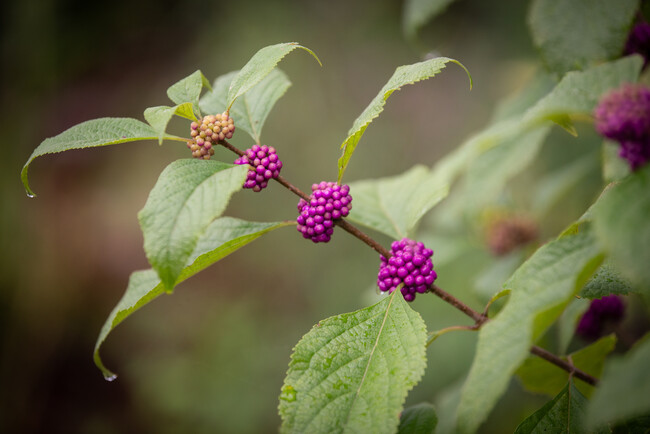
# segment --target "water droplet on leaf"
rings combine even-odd
[[[105,375],[104,378],[106,381],[110,382],[114,381],[117,377],[116,373],[111,375]]]

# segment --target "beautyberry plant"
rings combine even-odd
[[[515,377],[526,390],[550,395],[551,400],[520,423],[517,434],[543,430],[582,432],[648,428],[650,385],[644,372],[650,364],[650,337],[634,338],[614,364],[608,361],[617,337],[600,337],[603,322],[625,320],[633,305],[650,294],[650,90],[642,84],[644,26],[639,1],[532,0],[528,20],[533,41],[541,56],[540,73],[516,96],[500,106],[494,122],[429,167],[419,164],[397,176],[341,183],[350,161],[368,126],[381,114],[389,97],[401,87],[434,77],[450,65],[465,66],[453,59],[441,56],[399,67],[355,121],[342,142],[336,181],[313,183],[310,196],[279,174],[283,166],[274,145],[262,144],[260,133],[267,115],[290,83],[276,65],[296,48],[316,54],[295,42],[263,47],[238,71],[219,77],[211,84],[199,70],[171,86],[167,92],[174,105],[146,108],[145,123],[131,118],[105,118],[87,121],[42,142],[31,155],[20,174],[29,196],[34,196],[27,179],[28,166],[38,156],[70,150],[148,140],[185,143],[194,157],[171,162],[163,171],[138,216],[151,269],[132,273],[125,293],[100,330],[93,358],[107,379],[116,378],[103,364],[98,351],[108,334],[129,315],[193,275],[271,231],[294,226],[303,237],[317,243],[330,242],[337,225],[379,254],[377,274],[368,271],[367,282],[376,283],[378,301],[374,305],[319,321],[295,346],[278,400],[283,432],[433,432],[438,417],[451,432],[477,432]],[[403,409],[408,392],[423,378],[428,347],[443,334],[459,330],[477,331],[477,343],[469,369],[438,415],[429,403]],[[298,214],[287,210],[287,221],[251,222],[222,215],[231,196],[244,188],[259,192],[277,183],[299,197]],[[517,200],[517,176],[523,176],[556,137],[549,132],[557,126],[569,133],[564,140],[588,140],[585,150],[559,172],[553,167],[542,175],[540,192],[525,191]],[[564,231],[544,222],[545,213],[570,189],[575,197],[581,193],[573,180],[587,164],[603,168],[598,193],[576,221],[564,221]],[[428,332],[419,307],[441,301],[468,317],[469,323],[453,324]],[[453,261],[489,289],[474,293],[466,288],[443,289],[436,283]],[[423,2],[406,1],[405,30],[410,38],[440,8],[418,9]],[[492,226],[487,237],[474,236],[483,216],[505,206],[512,206],[511,215],[533,215],[532,219],[508,218]],[[173,115],[189,120],[189,138],[166,133]],[[230,142],[237,123],[237,134],[248,134],[255,144],[242,151]],[[477,252],[489,259],[482,275],[465,263]],[[238,157],[214,161],[215,147],[224,147]],[[388,249],[375,239],[375,232],[393,240]],[[539,239],[533,253],[517,248]],[[436,206],[448,196],[447,208]],[[431,248],[436,248],[436,271]]]

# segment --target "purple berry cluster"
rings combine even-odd
[[[594,113],[596,130],[603,136],[619,142],[621,147],[618,155],[627,160],[633,171],[650,161],[650,89],[640,85],[625,84],[619,88],[612,91],[602,97]]]
[[[229,116],[227,112],[220,114],[204,116],[200,123],[192,121],[190,134],[193,139],[187,142],[187,146],[192,152],[193,158],[209,160],[214,153],[213,146],[221,140],[232,138],[235,128],[233,119]]]
[[[425,293],[437,278],[437,274],[433,268],[431,258],[433,254],[433,250],[425,248],[424,244],[404,237],[401,241],[394,241],[391,246],[392,257],[387,259],[382,255],[377,281],[378,286],[381,291],[392,291],[402,284],[401,292],[406,301],[413,301],[417,293]]]
[[[234,161],[235,164],[243,165],[246,164],[252,166],[247,175],[247,178],[244,184],[243,188],[253,189],[254,192],[258,192],[267,187],[269,180],[277,178],[283,165],[281,160],[277,156],[275,147],[254,145],[245,151],[244,155]]]
[[[625,306],[621,297],[617,295],[610,295],[601,298],[592,300],[588,310],[581,318],[576,330],[576,333],[586,339],[594,340],[601,336],[607,323],[614,323],[619,321],[623,318],[625,310]]]
[[[297,208],[300,214],[297,218],[297,230],[302,233],[303,237],[310,239],[315,243],[322,242],[329,242],[333,233],[334,227],[334,221],[348,215],[352,207],[352,198],[349,193],[349,186],[345,185],[339,185],[334,182],[327,182],[323,181],[318,184],[312,184],[312,194],[309,202],[301,198],[297,206]]]
[[[643,22],[636,25],[629,34],[626,43],[624,53],[625,55],[640,54],[644,59],[644,69],[647,65],[650,58],[650,23]]]

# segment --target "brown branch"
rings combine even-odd
[[[577,368],[568,362],[548,351],[538,346],[532,346],[530,350],[531,353],[538,356],[563,369],[576,377],[593,386],[598,386],[598,379]]]
[[[479,313],[452,295],[448,293],[438,286],[434,284],[428,289],[434,294],[475,321],[475,325],[466,328],[477,330],[485,323],[489,320],[487,313]],[[598,383],[597,379],[550,352],[537,346],[532,346],[529,352],[542,358],[566,371],[589,384],[594,386]],[[336,220],[335,224],[362,241],[388,260],[392,255],[388,250],[369,236],[347,221],[341,218]],[[298,188],[293,185],[280,175],[276,181],[301,198],[308,201],[311,200],[309,196]],[[222,140],[218,143],[240,156],[246,154],[225,140]]]

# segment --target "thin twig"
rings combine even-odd
[[[455,297],[433,283],[429,290],[444,301],[456,308],[474,320],[475,324],[471,326],[456,326],[450,327],[448,331],[461,329],[478,330],[485,323],[489,321],[486,308],[486,313],[479,313]],[[598,384],[598,380],[594,377],[582,371],[566,361],[544,349],[537,346],[532,346],[530,350],[531,353],[540,357],[557,366],[589,384],[594,386]],[[388,260],[392,255],[389,251],[369,236],[347,221],[342,218],[336,220],[335,224],[362,241]],[[275,180],[301,198],[310,201],[309,196],[293,185],[281,176]],[[224,139],[218,143],[240,156],[246,154]]]
[[[593,386],[598,386],[598,379],[577,368],[568,362],[544,349],[537,346],[532,346],[530,350],[531,353],[540,357],[563,369],[576,377]]]

